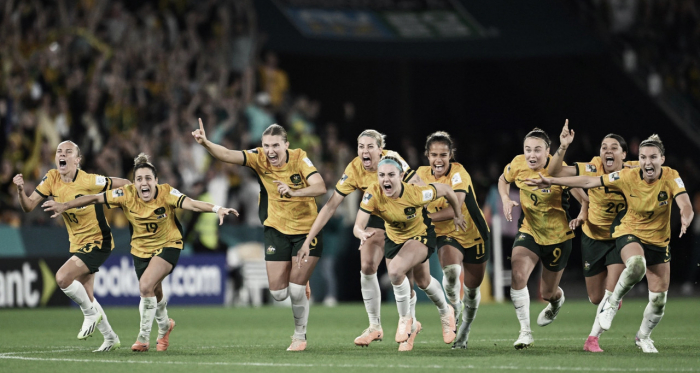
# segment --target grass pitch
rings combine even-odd
[[[83,319],[78,309],[0,310],[0,372],[74,372],[78,371],[129,372],[153,369],[187,373],[220,371],[273,372],[392,372],[405,371],[428,372],[468,370],[482,372],[530,371],[655,372],[700,372],[700,324],[698,320],[700,302],[696,299],[670,299],[665,316],[652,335],[660,354],[643,354],[634,344],[634,336],[639,326],[646,300],[626,300],[611,329],[600,338],[604,353],[594,354],[581,351],[591,326],[596,307],[585,301],[568,301],[553,324],[544,328],[538,327],[535,321],[544,304],[534,302],[530,307],[535,344],[527,350],[516,351],[512,345],[517,337],[519,326],[511,303],[481,305],[471,331],[468,350],[453,350],[443,343],[438,313],[432,304],[418,304],[417,315],[423,326],[413,351],[399,354],[394,338],[398,317],[394,303],[385,303],[382,310],[385,339],[366,348],[354,347],[353,340],[368,324],[363,304],[345,304],[333,309],[314,304],[311,309],[307,351],[298,353],[286,352],[293,330],[292,309],[273,307],[255,308],[169,307],[169,314],[178,324],[171,335],[169,351],[155,352],[156,331],[152,332],[151,351],[144,353],[131,353],[130,348],[138,333],[139,315],[137,307],[112,307],[105,310],[113,327],[120,337],[123,348],[107,353],[92,353],[103,342],[99,331],[86,341],[77,341],[76,336]]]

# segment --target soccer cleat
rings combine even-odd
[[[637,334],[635,337],[635,344],[640,348],[641,348],[644,353],[658,353],[658,351],[655,347],[654,345],[654,341],[649,338],[644,339],[640,339]]]
[[[311,291],[310,284],[311,283],[307,282],[305,292],[308,301],[311,297]]]
[[[452,343],[456,336],[456,323],[453,306],[448,305],[449,310],[445,314],[441,314],[440,319],[441,317],[441,321],[443,332],[443,339],[446,344]]]
[[[584,351],[593,352],[605,352],[599,346],[599,338],[594,336],[589,336],[586,341],[583,349]]]
[[[532,336],[532,332],[528,330],[522,331],[524,330],[521,330],[518,338],[515,342],[514,344],[514,348],[519,350],[521,349],[525,349],[532,345],[534,342],[534,340]]]
[[[364,330],[363,333],[354,340],[355,345],[364,347],[365,346],[369,346],[370,343],[374,341],[382,341],[383,335],[383,331],[380,325],[370,325],[370,327]]]
[[[467,349],[467,346],[469,334],[469,329],[466,322],[462,321],[453,344],[452,349]]]
[[[542,327],[546,326],[552,323],[556,318],[565,300],[565,298],[562,289],[562,295],[560,299],[559,306],[555,310],[550,302],[545,309],[540,313],[537,319],[538,325]]]
[[[412,325],[413,319],[410,315],[404,317],[400,317],[399,320],[398,326],[395,337],[395,341],[398,343],[401,343],[407,340],[409,337]]]
[[[292,337],[292,341],[291,345],[287,348],[287,351],[304,351],[306,347],[307,343],[307,341],[306,340],[298,339],[294,337]]]
[[[411,351],[413,348],[414,342],[417,335],[422,329],[422,326],[420,322],[416,320],[415,326],[415,330],[412,331],[408,339],[404,342],[400,343],[400,345],[398,351]]]
[[[85,316],[82,326],[77,337],[79,340],[83,340],[89,337],[93,334],[96,329],[97,325],[101,322],[103,316],[101,312],[96,312],[95,315],[89,316]]]
[[[132,345],[131,350],[134,352],[147,352],[149,349],[149,343],[145,343],[139,342],[138,340]]]
[[[102,345],[97,349],[92,352],[108,352],[114,350],[119,349],[121,346],[119,338],[115,335],[115,339],[105,339]]]
[[[175,323],[173,319],[169,319],[169,328],[162,338],[157,339],[157,343],[156,348],[157,351],[166,351],[169,345],[169,336],[176,324]]]
[[[606,331],[610,329],[612,321],[616,314],[621,304],[613,305],[611,304],[608,297],[603,308],[598,316],[598,321],[602,329]]]

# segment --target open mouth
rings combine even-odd
[[[386,182],[388,183],[384,183],[382,186],[384,190],[387,195],[391,195],[392,191],[393,191],[393,187],[390,182]]]
[[[605,159],[605,166],[608,168],[612,167],[614,162],[614,157],[610,156],[607,156]]]
[[[140,188],[141,192],[142,198],[146,199],[150,198],[151,191],[149,187],[145,186]]]
[[[653,177],[655,171],[653,166],[646,166],[645,168],[644,166],[644,171],[648,177]]]
[[[273,154],[267,154],[268,159],[270,162],[271,163],[275,164],[277,163],[279,158],[276,153],[271,153]]]
[[[444,164],[435,164],[433,168],[435,173],[441,173],[443,172],[445,168]]]
[[[59,167],[59,169],[63,170],[67,167],[67,163],[64,159],[60,159],[58,163]]]
[[[536,166],[537,162],[536,160],[528,160],[528,164],[530,168],[534,168]]]
[[[371,157],[368,155],[364,155],[361,157],[363,166],[366,167],[366,168],[371,166]]]

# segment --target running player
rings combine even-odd
[[[408,351],[412,349],[415,338],[421,329],[421,324],[416,320],[410,306],[410,300],[413,291],[406,275],[412,269],[416,283],[438,307],[442,325],[444,343],[451,343],[455,338],[455,321],[453,308],[446,300],[440,283],[430,275],[428,259],[435,249],[435,232],[423,206],[443,196],[454,206],[458,205],[457,195],[446,184],[436,183],[425,186],[419,186],[403,182],[404,175],[403,168],[398,158],[386,156],[378,163],[378,182],[370,185],[364,194],[353,230],[354,235],[361,240],[361,246],[377,232],[366,228],[372,214],[376,214],[384,220],[386,233],[384,246],[388,272],[392,283],[400,317],[395,339],[400,344],[399,351]],[[467,225],[460,210],[454,213],[454,229],[466,229]]]
[[[543,130],[536,128],[526,135],[524,142],[524,154],[516,156],[505,168],[498,182],[499,193],[503,202],[504,215],[508,221],[512,220],[511,209],[519,204],[509,198],[510,183],[514,182],[520,190],[520,200],[523,212],[519,224],[519,231],[514,243],[511,257],[512,271],[511,297],[521,326],[519,336],[513,345],[517,350],[529,347],[534,341],[530,327],[529,307],[530,297],[527,287],[527,282],[538,261],[542,261],[543,267],[540,285],[540,291],[543,299],[549,302],[548,306],[538,315],[537,324],[544,327],[554,321],[565,299],[563,290],[558,286],[572,248],[571,243],[574,233],[569,227],[568,208],[569,191],[561,187],[542,188],[534,191],[523,183],[526,178],[536,176],[540,172],[545,172],[551,160],[549,138]]]
[[[660,321],[664,313],[670,277],[670,218],[672,201],[676,200],[681,212],[681,236],[685,233],[694,216],[691,203],[682,180],[676,170],[662,166],[665,160],[665,149],[658,135],[653,135],[641,142],[639,149],[639,169],[625,169],[601,176],[582,176],[549,178],[541,174],[539,179],[528,178],[526,184],[539,188],[548,188],[552,185],[563,185],[573,187],[590,188],[603,187],[622,194],[626,200],[627,208],[621,212],[613,226],[612,236],[616,243],[616,253],[621,256],[626,268],[622,271],[611,295],[606,299],[598,318],[600,326],[603,330],[608,330],[623,298],[646,274],[649,290],[649,299],[639,331],[636,333],[635,342],[646,354],[658,352],[649,336]]]
[[[443,270],[443,285],[448,299],[456,310],[464,308],[463,319],[452,349],[459,348],[466,349],[471,325],[477,312],[481,297],[479,289],[484,277],[490,244],[490,231],[476,200],[470,175],[459,162],[449,162],[454,158],[455,150],[451,136],[445,132],[439,131],[428,136],[424,150],[430,166],[418,167],[417,175],[426,183],[440,183],[449,185],[456,194],[461,213],[465,218],[467,229],[463,231],[455,231],[451,222],[455,215],[452,207],[445,198],[435,199],[428,207],[437,237],[438,256]],[[464,295],[459,304],[463,285]]]
[[[232,213],[238,215],[236,210],[213,205],[209,203],[190,199],[168,184],[158,184],[157,169],[142,152],[135,160],[134,171],[134,183],[105,193],[86,195],[65,203],[49,201],[42,205],[46,211],[54,211],[52,218],[60,215],[66,211],[94,204],[98,207],[105,203],[108,208],[115,207],[121,208],[130,224],[131,234],[131,251],[138,280],[141,299],[139,306],[140,316],[140,331],[136,341],[131,348],[134,352],[144,352],[149,350],[150,334],[154,318],[158,325],[157,351],[166,351],[169,345],[169,336],[175,325],[174,320],[169,318],[162,289],[162,281],[176,266],[183,246],[182,235],[182,228],[175,214],[175,207],[198,212],[212,212],[217,213],[221,225],[225,216]]]
[[[603,331],[598,321],[598,317],[607,297],[611,294],[620,275],[625,267],[619,255],[615,250],[615,241],[610,232],[610,228],[617,214],[626,208],[626,202],[624,196],[619,193],[609,193],[605,187],[591,188],[588,192],[590,202],[584,220],[582,231],[581,245],[583,269],[590,302],[598,306],[592,330],[584,345],[584,350],[591,352],[604,352],[599,346],[599,338]],[[547,171],[552,176],[559,177],[585,175],[590,176],[600,176],[622,170],[626,166],[631,166],[632,162],[624,163],[628,149],[626,141],[620,136],[612,133],[605,136],[600,146],[600,155],[595,157],[589,162],[576,163],[572,166],[562,166],[563,159],[566,151],[574,139],[575,132],[569,129],[567,120],[560,136],[560,146],[553,156]]]
[[[395,153],[385,150],[385,136],[377,131],[369,129],[362,132],[358,137],[358,156],[354,158],[346,168],[343,175],[336,185],[335,192],[321,210],[316,218],[300,251],[300,255],[307,253],[312,242],[333,215],[340,204],[346,196],[358,189],[364,192],[370,184],[375,183],[378,164],[382,156],[391,154],[399,160],[404,173],[404,181],[412,183],[419,181],[408,164]],[[354,342],[357,346],[368,346],[371,342],[383,339],[383,332],[380,319],[381,293],[377,276],[377,271],[384,255],[384,222],[378,215],[371,215],[366,230],[376,233],[360,247],[361,267],[361,289],[370,325]],[[411,297],[411,305],[414,309],[417,298]]]
[[[290,296],[295,323],[295,331],[287,351],[304,351],[307,345],[306,333],[309,311],[309,302],[306,285],[323,251],[323,242],[320,233],[311,244],[309,256],[305,258],[305,266],[292,266],[292,257],[297,255],[317,215],[317,208],[314,197],[322,195],[327,191],[324,182],[304,150],[298,149],[288,149],[287,134],[283,127],[276,124],[270,126],[263,132],[262,147],[246,151],[231,150],[207,140],[201,119],[199,119],[200,128],[191,133],[197,142],[206,148],[213,157],[224,162],[250,167],[257,175],[261,186],[259,215],[264,228],[265,257],[270,291],[273,298],[281,302]]]
[[[94,274],[109,256],[114,246],[112,234],[101,206],[90,206],[63,214],[63,218],[69,235],[71,257],[56,273],[56,283],[66,295],[78,304],[84,315],[84,320],[77,338],[83,340],[91,336],[96,327],[104,335],[104,342],[95,352],[107,352],[120,347],[120,341],[117,335],[112,329],[102,308],[93,295]],[[130,184],[129,180],[108,177],[87,173],[80,169],[81,155],[79,147],[71,141],[64,141],[58,145],[55,158],[57,168],[49,171],[29,197],[24,192],[24,182],[22,174],[15,175],[13,181],[17,186],[20,205],[24,212],[31,212],[44,198],[51,197],[60,202],[72,200],[85,194],[93,194]]]

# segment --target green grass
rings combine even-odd
[[[700,325],[698,318],[700,302],[696,299],[671,299],[666,308],[666,315],[652,335],[660,354],[644,354],[634,346],[634,335],[638,328],[646,302],[641,300],[626,300],[611,329],[601,339],[602,355],[583,352],[582,347],[590,329],[596,307],[584,301],[568,301],[554,323],[546,328],[536,326],[535,319],[544,304],[533,303],[531,307],[535,344],[527,350],[517,351],[512,347],[519,328],[512,304],[486,304],[481,306],[472,328],[468,350],[453,350],[443,343],[437,310],[430,304],[418,304],[417,315],[424,327],[412,352],[399,354],[393,339],[398,319],[395,304],[383,304],[383,325],[386,333],[385,340],[364,348],[354,347],[353,340],[368,324],[362,304],[349,304],[330,309],[317,305],[311,309],[307,351],[299,353],[286,352],[293,329],[293,319],[289,308],[170,307],[169,315],[177,321],[168,352],[155,352],[156,332],[152,333],[151,352],[134,354],[129,348],[138,333],[139,315],[136,307],[106,309],[111,324],[120,335],[122,348],[116,351],[98,354],[90,352],[101,344],[102,338],[98,331],[86,341],[78,341],[76,337],[83,316],[75,309],[0,310],[0,372],[73,372],[77,371],[124,372],[154,369],[188,373],[219,371],[274,372],[339,372],[472,370],[477,371],[590,371],[615,372],[700,371]]]

